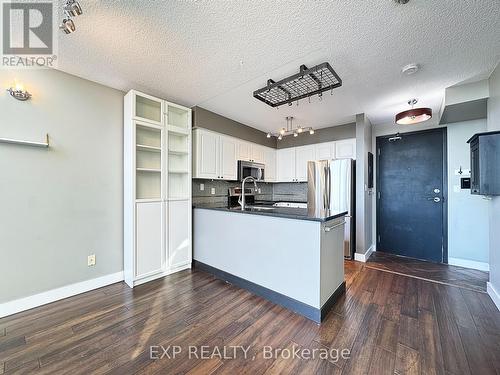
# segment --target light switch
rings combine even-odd
[[[205,188],[204,183],[201,183],[200,186],[200,191],[204,191]]]
[[[215,188],[211,188],[211,194],[214,195],[216,194],[216,189]]]
[[[469,176],[470,174],[470,169],[455,169],[454,172],[455,175],[458,176]]]

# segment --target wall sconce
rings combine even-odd
[[[25,90],[23,85],[19,83],[16,82],[14,86],[7,89],[11,96],[18,100],[23,101],[30,99],[32,95],[26,90]]]

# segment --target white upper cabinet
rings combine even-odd
[[[235,139],[230,137],[224,136],[220,136],[220,178],[227,180],[237,180],[237,164],[236,155],[237,143]]]
[[[277,182],[294,182],[296,178],[295,148],[286,148],[277,150]]]
[[[276,182],[277,180],[276,170],[277,170],[276,154],[276,150],[271,148],[264,147],[264,154],[265,174],[265,181],[270,182]]]
[[[308,161],[312,161],[316,160],[315,155],[315,145],[309,145],[307,146],[295,147],[296,153],[296,172],[295,181],[303,182],[307,180],[307,167]]]
[[[195,154],[193,159],[194,163],[194,178],[219,179],[219,143],[220,137],[218,134],[206,131],[198,130],[194,130],[194,152]]]
[[[252,157],[252,144],[248,142],[242,141],[238,141],[238,146],[237,160],[240,160],[251,161]]]
[[[315,160],[329,160],[334,159],[335,151],[335,142],[327,142],[323,143],[320,143],[315,145]]]
[[[257,144],[252,144],[251,147],[251,161],[259,163],[264,163],[265,160],[264,155],[264,147]]]
[[[342,158],[349,158],[356,159],[356,139],[346,139],[348,140],[336,141],[335,144],[335,158],[339,159]]]
[[[243,141],[238,141],[238,145],[237,160],[241,160],[254,162],[263,163],[264,161],[264,147],[260,145],[254,143]]]
[[[237,167],[236,152],[238,145],[237,139],[201,129],[196,129],[193,133],[194,156],[193,159],[194,169],[194,178],[216,179],[233,180],[237,180]]]

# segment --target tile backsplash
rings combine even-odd
[[[192,179],[192,190],[193,204],[220,204],[227,205],[228,188],[240,186],[240,182],[233,182],[214,180]],[[307,183],[258,183],[261,192],[256,194],[256,200],[286,201],[307,202]],[[204,190],[199,189],[202,183],[204,186]],[[215,194],[212,194],[212,189],[214,189]],[[254,186],[251,183],[247,186]]]

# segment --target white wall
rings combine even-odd
[[[58,71],[48,70],[34,70],[16,71],[0,70],[0,137],[43,141],[46,132],[50,135],[51,148],[47,150],[15,145],[0,144],[0,244],[1,262],[0,303],[82,281],[122,271],[123,224],[122,191],[123,93]],[[9,96],[4,89],[12,85],[15,77],[34,95],[28,102],[20,102]],[[87,267],[87,256],[96,253],[96,267]]]
[[[470,148],[466,142],[473,134],[486,131],[486,119],[449,124],[447,127],[448,176],[448,255],[450,264],[479,267],[487,271],[489,259],[489,220],[488,216],[489,202],[481,196],[471,194],[469,190],[457,190],[460,186],[460,176],[455,175],[455,170],[461,169],[470,169]]]
[[[433,122],[412,126],[404,126],[391,124],[373,127],[373,149],[376,150],[376,137],[390,134],[410,132],[442,127],[447,127],[448,167],[448,255],[450,263],[459,264],[482,269],[487,268],[489,243],[488,234],[488,202],[481,197],[471,195],[469,190],[458,193],[453,193],[453,186],[458,183],[458,178],[454,174],[454,170],[458,165],[470,170],[470,149],[466,141],[475,133],[486,129],[486,119],[448,124],[440,126]],[[373,233],[376,233],[376,204],[373,211]],[[469,219],[474,216],[474,220]]]
[[[497,292],[500,293],[500,197],[495,197],[490,203],[490,283]],[[500,130],[500,64],[499,64],[489,79],[490,89],[490,97],[488,101],[488,131]],[[496,302],[500,310],[500,295],[498,295]]]
[[[374,243],[374,235],[372,230],[373,226],[373,189],[367,189],[368,177],[368,151],[373,153],[372,138],[372,125],[364,113],[356,115],[356,253],[361,254],[367,254]]]

